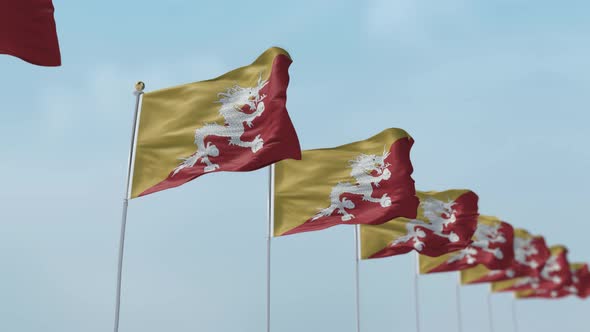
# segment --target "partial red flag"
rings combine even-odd
[[[576,286],[578,292],[577,296],[584,299],[590,297],[590,273],[589,268],[587,264],[583,264],[583,268],[581,268],[579,273],[577,275],[578,281]]]
[[[570,265],[570,272],[572,276],[571,283],[567,285],[555,290],[539,289],[516,292],[516,298],[561,298],[569,296],[577,296],[581,298],[587,298],[590,294],[590,272],[588,269],[588,265],[584,263],[574,263]]]
[[[509,224],[495,217],[479,215],[477,227],[474,235],[472,244],[462,250],[441,256],[435,257],[420,256],[420,273],[424,274],[437,272],[458,271],[473,267],[479,264],[482,264],[491,269],[503,269],[507,268],[511,265],[514,258],[513,239],[513,227]]]
[[[512,291],[533,290],[556,290],[570,284],[572,280],[569,265],[567,258],[567,249],[562,246],[552,246],[550,249],[551,255],[545,264],[539,276],[530,276],[511,279],[492,283],[492,292]]]
[[[509,268],[501,270],[491,270],[482,265],[461,271],[461,280],[462,284],[470,284],[499,281],[520,277],[529,276],[534,277],[539,275],[545,263],[550,256],[550,252],[543,237],[532,235],[524,229],[515,229],[514,234],[514,260],[512,264]]]
[[[61,66],[61,58],[54,16],[54,7],[51,0],[0,0],[0,54],[5,54],[14,56],[33,64],[43,66]]]
[[[478,212],[478,197],[474,192],[467,190],[449,190],[441,192],[416,192],[420,202],[417,217],[413,219],[403,218],[397,218],[381,225],[362,225],[360,230],[361,248],[361,259],[379,258],[403,254],[414,250],[423,255],[435,257],[463,249],[472,243],[472,238],[477,226]]]

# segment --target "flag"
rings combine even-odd
[[[414,140],[402,129],[388,129],[366,140],[332,148],[303,151],[301,161],[287,160],[277,163],[275,168],[274,219],[274,235],[278,236],[324,229],[332,226],[344,224],[380,224],[398,217],[416,218],[419,201],[415,194],[414,182],[411,176],[413,170],[410,160],[410,150]]]
[[[577,296],[584,299],[590,297],[590,274],[589,269],[587,264],[582,264],[585,266],[581,268],[577,274],[578,281],[576,287],[578,292]]]
[[[539,276],[529,276],[516,278],[492,283],[492,292],[515,291],[540,289],[547,290],[555,290],[567,285],[571,282],[571,275],[567,258],[567,249],[563,246],[551,246],[550,251],[551,255],[543,267]]]
[[[416,219],[398,218],[380,225],[362,225],[360,229],[361,249],[361,259],[379,258],[402,254],[415,250],[421,254],[434,257],[465,248],[472,242],[472,237],[477,227],[478,209],[478,196],[470,190],[450,190],[441,192],[417,192],[420,203]]]
[[[297,136],[286,109],[286,96],[289,79],[288,69],[292,61],[286,50],[274,47],[267,50],[250,65],[237,69],[211,80],[187,84],[144,94],[139,121],[131,196],[133,198],[178,186],[207,173],[222,171],[252,171],[287,158],[300,159],[301,153]]]
[[[491,269],[503,269],[509,267],[514,259],[513,240],[513,229],[511,225],[495,217],[479,215],[477,227],[473,237],[473,243],[462,250],[437,257],[420,256],[420,273],[424,274],[428,273],[452,271],[457,271],[473,267],[481,263]]]
[[[61,66],[61,60],[60,52],[54,17],[54,7],[51,0],[4,0],[0,2],[0,54],[5,54],[14,56],[33,64],[43,66]]]
[[[577,296],[583,299],[590,297],[590,271],[587,263],[578,263],[575,264],[576,270],[572,276],[572,281],[577,291]]]
[[[550,252],[543,237],[532,235],[524,229],[514,229],[514,260],[512,266],[506,269],[500,270],[492,270],[488,269],[483,265],[479,265],[475,267],[461,271],[461,284],[470,284],[497,281],[505,280],[523,276],[529,276],[533,277],[539,275],[546,261],[550,257]]]
[[[572,295],[584,298],[590,296],[590,273],[588,269],[588,265],[584,263],[571,263],[569,266],[572,277],[572,282],[556,290],[538,289],[519,291],[515,293],[517,298],[561,298]]]

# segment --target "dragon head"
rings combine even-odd
[[[252,109],[254,109],[261,98],[260,91],[263,88],[268,84],[268,80],[263,80],[260,73],[256,86],[252,87],[242,87],[237,84],[229,88],[224,92],[218,93],[219,100],[217,101],[223,104],[228,104],[235,107],[233,108],[240,109],[244,105],[248,105]]]
[[[447,221],[451,219],[454,219],[456,211],[452,208],[456,203],[452,200],[446,202],[441,200],[430,198],[428,198],[420,202],[420,206],[423,210],[424,216],[430,220],[431,222],[438,219],[443,219],[443,221]]]
[[[475,235],[478,242],[483,241],[481,242],[494,243],[505,243],[506,239],[504,235],[500,230],[500,225],[492,225],[492,226],[480,223],[479,223],[476,230]]]
[[[389,174],[391,173],[387,168],[391,165],[385,161],[389,155],[388,151],[384,150],[383,155],[373,155],[361,154],[357,156],[354,160],[350,160],[349,163],[352,170],[352,175],[356,178],[370,176],[379,176]]]

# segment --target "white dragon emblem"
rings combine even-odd
[[[424,217],[428,222],[418,219],[414,219],[406,224],[407,235],[401,237],[392,242],[390,246],[393,246],[410,241],[413,241],[413,247],[418,251],[422,251],[426,245],[421,239],[426,238],[426,233],[421,228],[427,229],[431,231],[437,236],[447,238],[451,242],[455,242],[459,241],[459,237],[456,233],[444,234],[444,228],[456,222],[456,211],[452,208],[456,203],[451,200],[447,202],[431,198],[428,198],[420,202]]]
[[[537,249],[533,244],[534,238],[525,239],[520,237],[514,237],[514,252],[515,256],[514,258],[519,264],[527,266],[533,269],[537,269],[540,263],[535,260],[527,260],[528,257],[535,255],[539,253]],[[495,270],[489,271],[487,275],[491,277],[498,275],[503,274],[510,278],[516,277],[516,272],[513,268],[509,268],[505,270]]]
[[[540,286],[540,279],[537,277],[522,277],[517,280],[514,284],[514,288],[519,288],[523,286],[529,286],[533,289],[537,290]]]
[[[572,275],[572,285],[565,287],[565,290],[571,294],[576,295],[579,291],[577,286],[579,285],[580,281],[579,277],[576,275],[577,271],[572,269],[571,268],[570,272]]]
[[[580,279],[575,275],[576,271],[572,269],[570,271],[572,275],[572,285],[569,285],[562,288],[562,292],[563,291],[570,295],[577,295],[579,291],[577,287],[580,281]],[[536,289],[534,293],[536,295],[543,295],[548,294],[552,297],[557,297],[560,295],[558,291],[554,290],[548,292],[543,290]],[[539,284],[538,279],[534,288],[538,288]],[[532,278],[530,279],[534,279],[536,278]]]
[[[539,252],[534,244],[533,245],[534,238],[525,239],[518,237],[514,237],[514,249],[515,259],[519,264],[527,266],[533,269],[537,269],[540,264],[535,260],[528,260],[527,258],[534,255],[538,254]]]
[[[558,256],[551,256],[547,261],[541,272],[541,276],[544,280],[548,280],[554,283],[555,284],[559,284],[562,282],[562,278],[559,276],[552,276],[553,273],[561,271],[562,267],[558,260]]]
[[[475,239],[472,244],[451,257],[446,263],[452,263],[466,258],[467,264],[473,264],[477,262],[475,255],[477,255],[480,251],[492,253],[497,259],[502,259],[504,256],[500,248],[491,249],[490,246],[493,243],[506,243],[506,238],[500,231],[501,224],[490,226],[479,222],[476,231],[474,235]]]
[[[497,275],[504,275],[509,278],[513,278],[516,277],[516,272],[514,269],[510,268],[509,268],[505,270],[492,270],[488,272],[487,276],[492,277],[496,276]]]
[[[263,100],[266,96],[260,95],[260,91],[269,81],[263,80],[260,74],[256,87],[242,87],[238,85],[228,88],[226,92],[218,93],[219,100],[217,102],[222,103],[218,113],[224,118],[225,125],[216,124],[216,123],[205,124],[201,127],[195,130],[194,143],[197,147],[197,151],[189,157],[183,158],[179,158],[184,161],[174,169],[173,175],[176,175],[181,169],[193,167],[199,161],[205,165],[204,172],[210,172],[220,168],[220,165],[210,161],[209,157],[216,157],[220,155],[219,149],[210,142],[205,143],[205,139],[209,136],[217,136],[229,138],[229,145],[234,145],[245,148],[250,148],[254,154],[263,147],[264,141],[258,134],[252,141],[242,141],[241,138],[245,131],[245,123],[250,129],[252,126],[252,121],[257,117],[261,116],[265,109]],[[249,114],[243,112],[242,108],[247,105],[253,113]]]
[[[551,274],[561,271],[562,267],[561,264],[559,264],[557,256],[551,256],[546,262],[540,274],[542,278],[536,277],[527,277],[519,278],[515,283],[515,287],[519,287],[529,285],[534,289],[540,288],[541,279],[549,281],[556,285],[562,283],[562,278],[559,276],[552,276]]]
[[[391,164],[384,162],[389,155],[385,150],[381,156],[374,155],[360,154],[356,159],[349,161],[350,166],[352,169],[351,176],[357,180],[355,184],[344,182],[340,182],[332,188],[330,196],[331,205],[327,208],[321,209],[310,221],[314,221],[323,217],[328,217],[335,211],[342,216],[341,220],[346,222],[351,220],[356,217],[347,211],[355,208],[355,204],[350,200],[345,197],[339,198],[344,194],[348,194],[361,195],[363,201],[378,203],[383,207],[388,207],[392,204],[391,199],[386,193],[380,198],[376,198],[372,197],[373,191],[373,185],[378,188],[380,181],[390,179],[391,173],[388,168]],[[378,176],[372,175],[374,171]]]

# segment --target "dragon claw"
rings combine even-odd
[[[501,250],[500,249],[496,249],[494,253],[494,256],[498,259],[503,259],[503,255],[504,256]]]
[[[217,147],[213,144],[209,142],[208,142],[206,146],[206,150],[205,152],[207,156],[211,156],[215,157],[219,156],[219,151]],[[231,142],[230,143],[231,145]]]
[[[380,204],[383,207],[388,207],[392,205],[391,197],[390,199],[387,195],[388,194],[385,194],[381,197]]]
[[[210,172],[214,171],[219,168],[221,167],[217,164],[210,164],[212,165],[208,165],[204,168],[204,172]]]
[[[414,244],[414,248],[418,251],[422,251],[424,248],[424,243],[420,241],[416,241]]]
[[[352,201],[345,198],[343,198],[342,202],[341,200],[342,207],[347,209],[351,209],[355,208],[355,204]]]
[[[346,222],[351,220],[356,217],[355,216],[351,214],[346,214],[341,217],[341,220]]]
[[[255,153],[261,149],[263,148],[264,142],[260,135],[257,135],[253,141],[252,142],[252,146],[251,148],[254,153]]]

